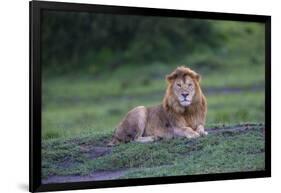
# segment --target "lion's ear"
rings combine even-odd
[[[195,78],[199,83],[201,80],[201,75],[200,75],[197,73],[196,72]]]
[[[172,74],[166,75],[166,79],[169,83],[170,82],[177,78],[177,74],[174,72],[170,73]]]

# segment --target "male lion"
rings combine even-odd
[[[161,105],[150,107],[139,106],[131,110],[127,114],[119,124],[116,129],[112,141],[107,145],[115,145],[122,142],[136,141],[139,142],[151,142],[158,139],[169,139],[175,137],[197,138],[201,135],[207,135],[207,132],[204,131],[204,127],[207,110],[207,104],[205,96],[204,96],[200,87],[200,75],[189,68],[182,66],[176,68],[172,73],[166,76],[166,79],[168,84],[165,96]]]

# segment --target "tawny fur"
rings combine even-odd
[[[194,71],[189,68],[183,66],[177,68],[170,74],[166,76],[167,83],[168,83],[165,95],[161,105],[150,107],[139,106],[131,110],[127,114],[119,124],[116,129],[113,138],[109,144],[110,145],[115,145],[122,142],[136,141],[141,142],[149,142],[160,139],[169,139],[175,137],[183,137],[192,138],[207,134],[204,130],[205,121],[207,112],[207,104],[206,99],[200,87],[200,76]],[[176,81],[186,81],[191,79],[194,84],[194,95],[191,102],[188,106],[182,106],[175,94],[176,93],[175,88]]]

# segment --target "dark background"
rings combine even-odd
[[[45,11],[43,17],[42,37],[43,53],[43,66],[54,73],[69,72],[75,70],[87,70],[95,60],[97,70],[104,68],[116,68],[122,65],[130,63],[132,65],[148,65],[155,61],[167,63],[183,60],[185,56],[200,50],[216,49],[223,45],[223,43],[228,37],[206,20],[201,20],[177,18],[149,17],[125,15],[98,14],[70,12],[70,13],[51,11]]]

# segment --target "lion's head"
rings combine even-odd
[[[166,79],[168,83],[168,85],[164,99],[164,107],[167,108],[172,108],[176,111],[180,113],[184,112],[186,108],[199,101],[202,95],[200,87],[200,79],[201,79],[199,74],[189,68],[182,66],[181,67],[177,67],[172,73],[166,76]]]

